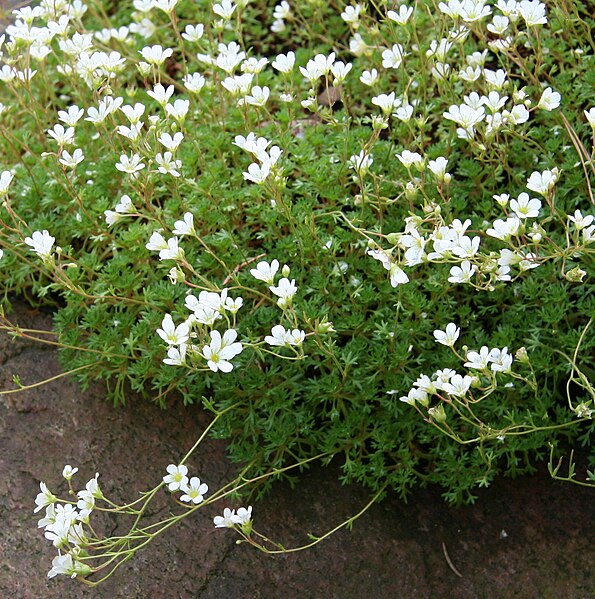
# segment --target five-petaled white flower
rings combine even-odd
[[[558,169],[554,167],[554,169],[541,172],[536,171],[531,174],[527,182],[527,188],[546,197],[547,197],[550,191],[556,183],[559,175]]]
[[[12,181],[14,176],[11,171],[5,170],[0,175],[0,198],[8,193],[8,189]]]
[[[273,285],[276,274],[279,268],[279,263],[277,259],[273,259],[270,264],[266,261],[261,261],[257,263],[256,268],[250,269],[250,274],[255,278],[259,280],[263,281],[269,285]]]
[[[166,314],[162,321],[162,328],[156,331],[161,338],[169,345],[175,345],[177,346],[185,343],[189,337],[189,326],[187,322],[182,323],[176,327],[173,321],[171,314]]]
[[[47,230],[37,231],[33,232],[32,236],[24,239],[25,243],[30,246],[33,251],[44,260],[49,258],[53,251],[53,245],[55,241],[55,238],[49,234]]]
[[[184,494],[180,497],[180,501],[190,503],[197,505],[204,501],[204,496],[208,491],[208,486],[206,483],[202,483],[198,477],[192,477],[188,483],[180,487],[180,489]]]
[[[272,285],[268,287],[273,293],[279,297],[277,304],[282,308],[290,304],[293,297],[297,291],[297,287],[295,284],[295,279],[290,280],[285,277],[279,280],[279,281],[277,286]]]
[[[437,342],[450,347],[453,347],[460,334],[460,329],[453,323],[449,323],[446,327],[445,331],[439,330],[435,330],[433,334]]]
[[[38,512],[45,507],[56,502],[58,498],[52,494],[48,489],[46,484],[44,482],[40,482],[40,493],[38,493],[35,500],[36,508],[34,509],[34,513]]]
[[[294,346],[298,346],[302,344],[305,338],[305,332],[299,329],[287,330],[281,325],[276,325],[272,327],[271,336],[265,336],[265,341],[270,345],[283,347]]]
[[[115,164],[117,170],[130,174],[134,175],[145,167],[145,164],[141,162],[141,158],[138,154],[134,154],[130,157],[124,154],[120,156],[120,161]]]
[[[211,339],[210,344],[203,347],[203,355],[207,362],[208,367],[214,372],[221,371],[225,373],[230,373],[234,365],[229,361],[242,352],[243,348],[241,343],[235,341],[237,337],[237,331],[230,329],[225,332],[223,336],[216,329],[210,332]]]
[[[179,490],[188,483],[188,466],[171,464],[167,466],[166,471],[169,473],[163,477],[163,482],[167,485],[169,490],[173,492]]]
[[[235,524],[235,511],[229,508],[225,508],[224,511],[223,516],[214,516],[213,522],[216,528],[221,528],[225,527],[229,528],[233,528]]]

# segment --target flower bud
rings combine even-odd
[[[151,71],[151,65],[143,61],[142,61],[138,63],[137,67],[140,74],[144,77],[146,77],[150,75]]]
[[[408,200],[412,200],[415,199],[418,193],[418,189],[416,185],[412,182],[408,182],[405,189],[405,195]]]
[[[326,320],[319,323],[316,330],[318,334],[326,334],[335,332],[335,330],[331,321],[326,321]]]
[[[436,421],[440,423],[446,422],[446,414],[443,405],[438,405],[428,410],[428,414]]]
[[[387,123],[385,118],[379,115],[376,115],[372,117],[372,127],[374,131],[378,131],[386,129],[388,127],[388,123]]]
[[[527,364],[529,363],[529,359],[527,351],[525,347],[521,347],[516,351],[515,356],[515,357],[519,362]]]

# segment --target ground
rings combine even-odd
[[[167,464],[178,461],[210,420],[198,407],[175,407],[164,412],[147,401],[132,397],[125,407],[116,409],[106,401],[100,384],[83,393],[67,376],[40,387],[0,397],[0,472],[0,505],[5,521],[0,530],[0,596],[20,598],[160,598],[239,599],[292,597],[353,599],[368,595],[376,598],[537,599],[588,599],[595,595],[593,576],[593,491],[550,479],[544,466],[538,475],[517,480],[502,480],[482,491],[475,506],[454,508],[444,503],[438,489],[422,489],[414,493],[407,504],[392,496],[374,506],[348,531],[339,532],[309,551],[271,558],[245,545],[236,546],[233,532],[213,529],[212,518],[219,510],[212,507],[182,523],[137,555],[101,587],[90,589],[66,578],[45,579],[55,552],[36,527],[39,515],[32,513],[40,479],[54,489],[63,489],[60,472],[65,463],[79,466],[79,487],[98,470],[103,488],[112,496],[125,500],[160,481]],[[259,530],[292,547],[307,542],[306,532],[321,534],[365,506],[369,494],[357,486],[341,486],[337,479],[338,471],[332,466],[305,472],[295,490],[279,483],[265,499],[254,504],[254,519]],[[0,389],[13,388],[12,376],[17,373],[26,384],[61,373],[53,347],[14,341],[0,334]],[[189,466],[214,488],[228,479],[235,468],[226,460],[224,443],[210,439]],[[50,329],[50,317],[21,307],[11,316],[23,326]],[[164,492],[156,509],[164,516],[172,505]]]

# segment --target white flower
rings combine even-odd
[[[171,492],[179,490],[188,483],[188,467],[182,464],[178,466],[171,464],[167,466],[166,471],[169,473],[163,477],[163,481]]]
[[[286,74],[290,73],[293,69],[295,64],[295,54],[293,51],[289,51],[286,55],[280,53],[272,63],[271,66],[275,69],[282,73]]]
[[[274,7],[273,16],[274,20],[280,20],[287,19],[291,14],[291,8],[289,4],[286,0],[284,0],[278,4]]]
[[[451,179],[451,175],[445,171],[449,162],[446,158],[441,156],[434,160],[430,160],[428,163],[428,168],[434,175],[439,182],[449,183]]]
[[[558,169],[555,168],[551,170],[546,170],[540,173],[536,171],[531,174],[527,182],[527,188],[546,197],[547,197],[550,191],[556,183],[558,178]]]
[[[48,130],[48,135],[54,139],[60,146],[67,145],[71,145],[74,141],[74,127],[70,127],[66,129],[60,124],[56,124],[52,129]]]
[[[33,232],[32,236],[25,238],[24,242],[31,247],[32,251],[33,251],[44,260],[49,258],[53,251],[53,245],[56,239],[50,235],[46,229],[42,231],[37,231]]]
[[[168,248],[167,242],[159,232],[154,232],[151,236],[149,241],[145,246],[148,250],[155,251],[160,251]]]
[[[165,148],[171,152],[175,152],[183,140],[184,136],[182,132],[176,132],[173,136],[167,132],[163,132],[158,138],[158,140]]]
[[[354,7],[350,5],[346,6],[344,11],[341,13],[341,17],[345,22],[349,24],[354,28],[359,28],[359,17],[363,8],[363,6],[357,3]]]
[[[63,150],[60,157],[59,162],[68,168],[73,168],[75,167],[84,160],[84,155],[81,149],[79,147],[73,151],[72,156],[67,150]]]
[[[121,106],[120,109],[124,114],[127,118],[131,124],[135,124],[139,122],[144,113],[146,108],[144,104],[136,102],[134,106],[126,105]]]
[[[257,163],[251,163],[248,167],[247,172],[243,172],[244,179],[255,183],[259,185],[263,184],[269,175],[270,173],[270,167],[267,163],[260,165]]]
[[[144,122],[132,124],[129,127],[120,124],[117,128],[117,132],[121,135],[133,141],[137,140],[140,136],[142,127],[144,126]]]
[[[341,61],[338,61],[333,64],[331,68],[331,72],[333,76],[333,85],[337,86],[344,82],[348,74],[352,69],[353,65],[350,63],[345,64]]]
[[[331,52],[328,57],[322,54],[318,54],[313,59],[309,60],[305,68],[303,67],[298,67],[302,75],[312,83],[316,82],[318,78],[329,73],[335,60],[335,53]]]
[[[547,87],[543,92],[539,101],[536,107],[547,111],[551,111],[559,107],[561,102],[561,97],[560,93],[553,91],[551,87]]]
[[[283,308],[289,304],[297,291],[297,287],[295,284],[295,280],[290,280],[284,277],[285,278],[280,279],[277,286],[272,285],[268,287],[273,293],[279,297],[277,303],[279,307]]]
[[[62,476],[67,480],[71,480],[71,478],[79,471],[78,467],[73,467],[69,464],[65,465],[62,472]]]
[[[521,219],[532,218],[537,218],[542,205],[540,200],[535,198],[532,199],[526,192],[522,192],[515,201],[515,199],[510,200],[510,207],[515,213],[517,217]]]
[[[405,284],[409,282],[409,278],[407,274],[396,264],[392,264],[389,269],[391,287],[395,288],[401,284]]]
[[[190,235],[194,234],[193,214],[187,211],[183,216],[183,220],[179,220],[174,223],[174,228],[172,232],[175,235],[181,236],[186,235]]]
[[[185,118],[187,114],[189,109],[190,101],[186,99],[176,99],[173,104],[166,104],[165,109],[167,114],[179,122],[182,122]]]
[[[544,4],[538,0],[523,0],[517,4],[517,9],[518,13],[524,20],[527,26],[529,27],[537,25],[542,25],[547,23],[546,10],[545,4]]]
[[[413,7],[409,7],[405,5],[401,5],[398,12],[390,9],[387,13],[387,18],[395,22],[399,25],[403,26],[407,23],[413,12]]]
[[[0,175],[0,198],[8,193],[8,189],[14,177],[13,173],[5,169]]]
[[[394,154],[404,166],[408,169],[414,164],[419,171],[423,170],[424,166],[424,160],[420,154],[416,152],[412,152],[408,150],[403,150],[402,154]]]
[[[503,349],[493,348],[490,352],[491,369],[495,372],[509,372],[513,361],[513,357],[508,352],[508,348],[504,347]]]
[[[208,484],[202,483],[198,477],[191,477],[188,485],[181,485],[180,489],[184,494],[180,497],[180,501],[191,503],[198,505],[204,501],[204,496],[208,491]]]
[[[468,351],[466,355],[466,361],[464,365],[465,367],[477,370],[486,370],[491,360],[490,349],[486,346],[482,346],[479,352],[473,351]]]
[[[214,517],[213,522],[216,528],[224,528],[222,527],[232,528],[235,523],[235,510],[231,510],[230,508],[225,508],[224,511],[223,516],[218,516]]]
[[[120,161],[115,164],[117,170],[133,175],[134,175],[145,167],[145,164],[141,162],[141,158],[138,154],[134,154],[130,157],[124,154],[120,156]]]
[[[233,517],[234,523],[241,525],[245,525],[249,523],[251,519],[252,513],[252,506],[247,507],[249,508],[240,507],[237,512],[235,516]]]
[[[206,82],[205,78],[199,73],[193,73],[184,76],[182,80],[188,91],[192,93],[199,93],[204,86]]]
[[[184,344],[189,338],[189,326],[187,322],[182,323],[176,327],[170,314],[166,314],[162,321],[162,329],[157,329],[158,335],[169,345],[176,345],[176,346]]]
[[[369,86],[373,86],[377,81],[379,77],[379,73],[378,73],[377,69],[373,68],[369,71],[365,70],[360,77],[360,81],[365,85]]]
[[[397,43],[392,46],[392,48],[384,50],[382,53],[382,66],[385,68],[389,68],[398,69],[402,63],[404,56],[404,51],[403,46]]]
[[[250,91],[250,95],[245,96],[243,99],[243,103],[256,106],[261,107],[265,105],[270,95],[270,90],[268,87],[254,86]]]
[[[154,45],[152,46],[148,46],[139,51],[143,58],[150,64],[156,65],[160,65],[164,63],[167,58],[171,57],[173,53],[173,49],[169,48],[163,49],[161,45]]]
[[[36,508],[34,509],[34,513],[38,512],[45,507],[56,502],[58,498],[52,494],[48,489],[46,484],[44,482],[40,482],[40,493],[38,493],[35,500]]]
[[[197,42],[203,37],[204,31],[204,25],[202,24],[193,25],[189,24],[186,27],[183,33],[181,34],[182,38],[191,43]]]
[[[211,339],[210,344],[203,346],[203,355],[207,362],[208,367],[214,372],[221,371],[225,373],[231,372],[233,366],[229,360],[233,359],[237,355],[242,352],[244,346],[239,342],[235,342],[238,333],[234,329],[230,329],[225,332],[223,338],[217,329],[210,332]]]
[[[159,251],[159,258],[161,261],[170,259],[173,260],[184,260],[184,252],[183,248],[179,247],[179,241],[177,237],[174,237],[167,240],[167,248],[164,248]]]
[[[586,116],[587,120],[593,129],[595,130],[595,107],[593,107],[588,110],[584,110],[585,118]]]
[[[452,104],[447,112],[443,113],[443,117],[456,123],[466,130],[472,131],[477,124],[485,119],[485,110],[482,106],[477,108],[473,108],[465,104],[458,106]]]
[[[471,376],[465,375],[464,377],[459,374],[454,374],[451,378],[449,382],[443,383],[442,388],[448,394],[457,396],[461,397],[465,395],[469,389],[471,384],[473,380]]]
[[[496,219],[493,224],[492,227],[487,229],[486,233],[490,236],[507,242],[511,237],[517,235],[518,232],[521,225],[521,220],[516,217],[510,217],[505,220],[500,219]]]
[[[220,4],[213,5],[212,9],[214,13],[220,17],[225,20],[229,20],[233,14],[237,6],[229,0],[222,0]]]
[[[161,10],[169,14],[173,11],[179,0],[153,0],[152,6]]]
[[[529,118],[530,114],[526,107],[522,103],[517,105],[513,106],[513,108],[507,115],[507,121],[513,124],[521,124],[527,122]],[[503,114],[507,114],[505,110]]]
[[[493,16],[493,18],[491,23],[486,27],[490,32],[500,36],[504,35],[509,25],[510,21],[508,17],[499,15]]]
[[[264,340],[270,345],[283,347],[292,346],[298,346],[302,344],[305,339],[305,332],[299,329],[287,330],[281,325],[276,325],[272,327],[271,336],[265,336]]]
[[[348,163],[348,167],[354,169],[359,176],[361,177],[365,176],[373,162],[372,156],[366,153],[362,149],[358,155],[353,155],[349,158]]]
[[[255,74],[262,72],[262,71],[268,63],[270,61],[264,57],[260,59],[256,57],[250,57],[242,62],[241,66],[241,70],[244,72]]]
[[[171,85],[166,88],[161,84],[157,84],[153,90],[147,90],[147,94],[158,102],[160,105],[165,106],[174,93],[174,87],[175,86]]]
[[[424,405],[428,405],[428,395],[427,391],[421,388],[413,388],[409,391],[407,396],[401,396],[398,400],[402,402],[411,405],[415,405],[416,401]]]
[[[387,117],[392,111],[400,106],[401,100],[395,97],[395,93],[394,91],[389,94],[381,94],[372,98],[372,104],[378,106]]]
[[[433,334],[437,342],[450,347],[453,347],[460,334],[460,329],[453,323],[449,323],[446,327],[445,331],[439,330],[435,330]]]
[[[167,357],[163,359],[163,363],[174,366],[180,366],[185,364],[186,353],[187,349],[187,344],[182,344],[179,346],[170,346],[167,351]]]
[[[279,268],[279,264],[278,260],[274,259],[270,264],[265,261],[261,261],[257,263],[256,268],[250,269],[250,274],[255,278],[259,280],[263,281],[269,285],[273,285],[274,283],[275,276]]]
[[[158,152],[155,157],[155,162],[157,163],[159,172],[165,174],[169,174],[175,177],[179,177],[180,175],[179,169],[181,168],[182,164],[181,160],[177,160],[173,159],[173,155],[171,151],[167,151],[162,154]]]
[[[87,121],[97,125],[103,122],[108,116],[116,111],[123,103],[123,98],[119,97],[114,99],[112,96],[107,96],[101,100],[97,108],[92,106],[87,109],[88,116],[84,119]]]
[[[84,110],[75,105],[70,105],[66,111],[58,111],[58,116],[59,120],[69,126],[74,127],[80,119],[84,114]]]
[[[576,210],[573,216],[569,215],[567,218],[575,224],[577,231],[584,229],[592,224],[595,219],[594,215],[588,215],[584,216],[580,210]]]
[[[453,266],[450,270],[450,275],[448,281],[452,283],[468,283],[471,279],[477,269],[475,265],[471,265],[471,264],[468,260],[464,260],[461,264],[461,266]]]
[[[47,574],[48,578],[52,578],[59,574],[70,576],[71,578],[75,578],[78,576],[87,576],[91,571],[89,566],[79,561],[75,560],[69,552],[55,557],[52,562],[52,567]]]
[[[396,118],[404,122],[409,122],[413,116],[414,108],[411,104],[406,104],[402,106],[397,108],[393,115]]]
[[[467,23],[479,20],[491,14],[491,8],[485,5],[485,0],[467,0],[460,3],[459,15],[462,20]]]

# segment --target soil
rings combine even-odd
[[[0,396],[0,506],[5,524],[0,528],[0,597],[31,598],[122,598],[239,599],[292,597],[353,599],[368,595],[376,598],[539,599],[588,599],[595,596],[593,532],[593,490],[551,480],[544,466],[536,476],[514,480],[501,480],[483,491],[474,506],[455,508],[445,504],[438,489],[417,490],[406,504],[392,495],[357,519],[351,531],[341,530],[310,550],[271,558],[236,540],[234,532],[213,527],[212,518],[219,510],[217,505],[196,514],[145,548],[100,587],[90,588],[64,577],[45,579],[55,552],[36,525],[40,515],[32,512],[41,480],[53,490],[65,491],[60,471],[66,462],[81,468],[75,479],[79,488],[98,471],[105,494],[124,501],[159,482],[168,464],[178,460],[210,421],[200,408],[174,407],[164,412],[149,402],[132,397],[125,407],[116,409],[105,400],[101,384],[84,392],[66,376],[40,387]],[[306,543],[308,531],[319,535],[360,510],[370,498],[365,489],[340,484],[333,464],[304,472],[294,490],[281,482],[262,500],[253,505],[256,529],[290,547]],[[61,374],[54,348],[0,335],[0,390],[14,389],[13,374],[27,384]],[[235,467],[226,460],[224,442],[208,439],[189,467],[214,488],[230,479]],[[10,318],[22,326],[50,330],[51,318],[20,306]],[[173,505],[165,492],[161,494],[153,517],[165,516]]]

